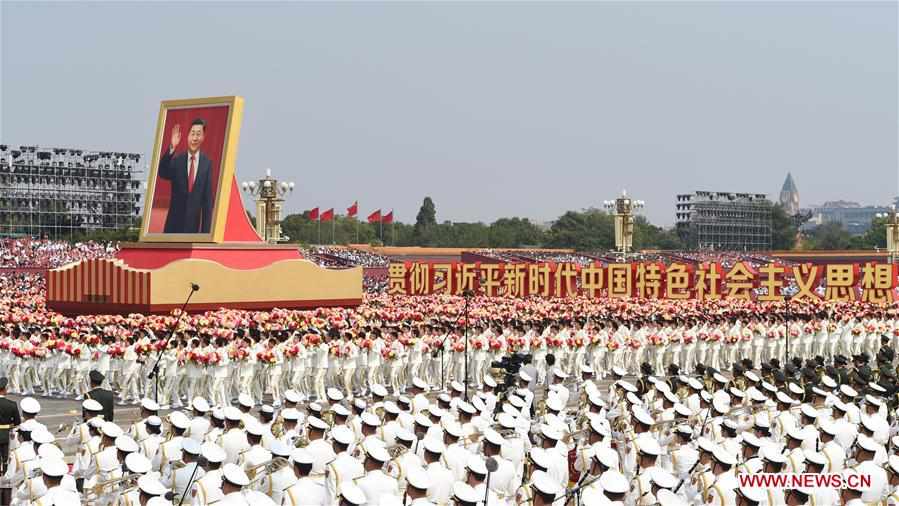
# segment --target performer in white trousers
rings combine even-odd
[[[231,359],[228,353],[228,349],[223,339],[217,352],[220,361],[211,367],[211,374],[212,378],[210,392],[210,397],[214,406],[226,406],[230,404],[230,396],[228,391],[229,383],[229,376],[232,372]],[[277,396],[275,399],[280,400]]]
[[[379,329],[371,338],[372,342],[371,346],[368,351],[368,374],[367,387],[370,393],[371,386],[377,384],[382,384],[384,381],[382,372],[383,366],[383,361],[382,352],[386,344],[384,340],[381,336]]]
[[[319,401],[324,401],[326,392],[325,379],[328,370],[329,346],[324,339],[312,349],[312,367],[313,372],[312,391]]]
[[[346,397],[352,399],[354,396],[353,379],[355,375],[359,353],[360,351],[358,347],[354,342],[351,335],[347,333],[344,338],[342,344],[344,352],[343,357],[343,366],[340,372],[341,376],[341,385]]]

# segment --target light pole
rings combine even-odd
[[[282,235],[280,226],[282,205],[285,196],[293,191],[295,184],[291,182],[279,181],[271,176],[271,169],[266,169],[266,176],[257,181],[241,182],[242,190],[256,199],[256,231],[266,242],[273,243],[290,239]]]
[[[875,214],[877,218],[886,219],[886,242],[888,254],[888,259],[889,263],[894,263],[899,257],[899,215],[895,205],[890,205],[888,212]]]
[[[614,200],[607,200],[602,203],[604,207],[612,212],[614,218],[615,230],[615,243],[616,249],[625,259],[632,248],[633,238],[634,211],[644,207],[645,202],[641,200],[635,200],[627,196],[626,190],[623,190],[620,196]]]

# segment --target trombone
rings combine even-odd
[[[248,486],[252,487],[255,483],[259,482],[266,477],[289,465],[289,461],[283,457],[274,457],[272,459],[250,467],[245,470],[248,475],[253,477]],[[257,474],[259,469],[264,469],[268,472],[265,473]]]
[[[104,493],[108,493],[114,491],[113,487],[118,488],[119,484],[135,481],[140,478],[144,474],[136,473],[130,473],[120,477],[98,482],[85,491],[85,502],[90,502],[90,500],[98,500]],[[122,495],[123,495],[131,490],[122,491]],[[135,486],[128,488],[132,489],[136,487],[136,483]]]

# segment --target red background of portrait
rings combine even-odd
[[[217,203],[218,188],[224,151],[224,146],[229,109],[228,104],[218,106],[211,106],[171,109],[167,110],[161,141],[160,151],[157,155],[157,161],[169,149],[172,130],[175,124],[181,124],[181,139],[176,150],[176,156],[187,149],[187,139],[191,122],[198,117],[207,121],[205,138],[199,150],[212,161],[212,175],[213,209]],[[157,176],[155,189],[153,197],[147,233],[163,233],[165,222],[167,216],[171,194],[170,182]]]

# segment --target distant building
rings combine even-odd
[[[861,206],[858,202],[844,201],[829,201],[820,206],[811,208],[811,218],[802,229],[809,230],[827,223],[839,223],[852,235],[862,235],[869,229],[876,214],[890,211],[887,206]]]
[[[141,155],[136,153],[87,151],[80,149],[0,145],[0,236],[25,236],[57,238],[72,238],[77,234],[90,231],[119,230],[137,226],[140,222],[140,202],[142,194]]]
[[[798,214],[800,209],[800,202],[798,190],[790,173],[788,173],[780,193],[779,202],[789,216],[792,216]]]
[[[772,238],[771,213],[772,204],[764,194],[713,192],[698,191],[691,194],[677,195],[676,214],[676,226],[678,233],[691,249],[700,249],[736,251],[770,250]]]

